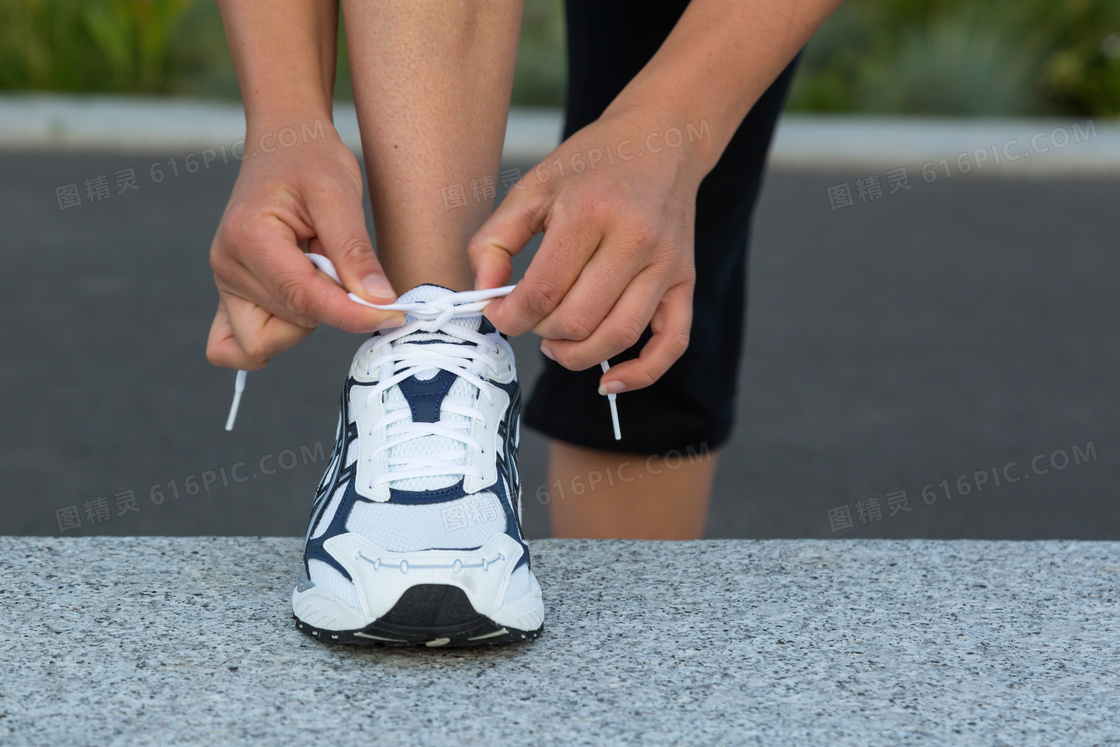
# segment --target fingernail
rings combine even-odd
[[[549,359],[555,362],[555,359],[549,348],[546,341],[542,341],[540,348],[543,355]]]
[[[381,299],[394,299],[396,298],[393,288],[385,276],[381,274],[375,273],[367,276],[363,282],[363,286],[366,291],[371,297]]]
[[[625,390],[625,385],[619,381],[611,381],[604,385],[600,385],[598,391],[600,395],[605,396],[609,394],[616,394]]]
[[[374,331],[380,331],[401,326],[403,323],[403,319],[398,317],[393,317],[380,323],[376,326]]]

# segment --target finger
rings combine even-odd
[[[564,296],[557,308],[533,327],[532,331],[545,339],[578,341],[590,338],[636,279],[651,268],[635,266],[634,261],[643,247],[630,239],[612,239],[604,241],[583,267],[574,283]],[[665,289],[666,281],[660,283],[645,281],[641,285],[653,294],[648,315],[643,320],[643,329]]]
[[[468,251],[477,289],[487,289],[499,287],[507,283],[512,273],[512,257],[519,253],[544,226],[542,196],[539,190],[513,189],[468,243]]]
[[[486,316],[499,330],[508,335],[520,335],[532,329],[557,308],[580,276],[582,270],[599,247],[603,235],[594,216],[577,215],[562,204],[555,204],[552,210],[541,246],[523,278],[509,295],[490,304],[486,310]]]
[[[365,215],[360,196],[356,200],[352,193],[345,193],[340,190],[328,190],[314,193],[307,203],[323,254],[331,259],[346,290],[372,302],[388,303],[398,298],[376,256],[365,222]]]
[[[242,272],[237,274],[236,285],[224,277],[232,293],[291,323],[304,327],[311,327],[323,323],[352,333],[368,333],[388,324],[400,324],[404,320],[401,313],[374,310],[353,301],[342,287],[317,270],[295,243],[296,239],[286,227],[275,224],[258,234],[257,250],[241,252],[248,258]],[[254,280],[262,287],[256,292]]]
[[[669,289],[659,303],[651,321],[652,337],[643,347],[638,358],[625,361],[613,367],[600,378],[600,394],[615,393],[645,388],[656,382],[687,349],[692,319],[692,284],[681,283]]]
[[[206,354],[210,363],[217,366],[249,371],[261,368],[267,363],[256,360],[247,355],[238,342],[232,330],[224,302],[219,301],[219,306],[211,327],[207,343]]]
[[[310,316],[298,314],[285,303],[278,293],[271,276],[289,260],[302,257],[313,233],[310,226],[302,225],[292,227],[292,223],[262,209],[226,211],[211,248],[210,263],[220,293],[249,300],[273,314],[283,317],[294,323],[312,326],[317,322]]]
[[[646,269],[630,283],[602,321],[588,338],[579,341],[545,337],[540,344],[546,356],[571,370],[585,370],[621,353],[635,345],[648,326],[664,294],[663,283],[652,270]]]
[[[229,343],[225,343],[226,354],[238,357],[238,369],[253,370],[265,366],[271,357],[296,345],[313,332],[315,328],[294,324],[275,315],[244,299],[226,295],[223,300],[229,333],[238,348],[234,351]],[[215,326],[219,323],[216,317]]]
[[[206,355],[208,360],[212,365],[243,370],[254,370],[260,367],[256,362],[248,358],[237,342],[230,325],[224,303],[221,299],[209,332],[206,349]]]

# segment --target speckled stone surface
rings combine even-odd
[[[482,650],[390,650],[326,646],[295,631],[288,602],[299,558],[299,540],[288,538],[2,538],[0,662],[0,744],[333,744],[778,744],[879,745],[946,743],[996,745],[1120,743],[1120,543],[945,541],[722,541],[679,543],[539,541],[532,548],[548,611],[544,636],[534,644]]]

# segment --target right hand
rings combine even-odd
[[[403,323],[402,313],[373,310],[348,298],[348,290],[373,303],[391,303],[396,296],[377,259],[367,231],[362,203],[362,176],[356,158],[342,142],[327,117],[287,116],[251,124],[246,139],[245,158],[211,248],[210,259],[220,299],[207,344],[207,358],[215,365],[247,370],[264,368],[270,357],[304,340],[320,322],[352,333],[366,333]],[[303,255],[307,250],[325,255],[335,264],[345,289],[316,269]],[[301,134],[300,124],[313,129],[312,140],[305,133],[290,147],[283,147],[277,133],[288,127]]]

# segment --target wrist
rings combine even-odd
[[[269,153],[293,147],[297,143],[311,143],[342,142],[333,123],[331,111],[313,108],[274,109],[246,115],[245,150],[247,154],[258,152]]]
[[[321,121],[333,130],[333,117],[332,102],[323,95],[288,95],[281,97],[255,97],[251,103],[247,99],[244,107],[247,131],[261,130],[288,125],[293,123]]]
[[[664,91],[653,93],[625,90],[611,104],[604,113],[603,118],[617,116],[631,118],[644,133],[647,148],[657,147],[677,154],[680,161],[680,169],[694,180],[697,186],[715,166],[729,139],[721,140],[718,133],[719,124],[710,118],[696,114],[681,101]]]

